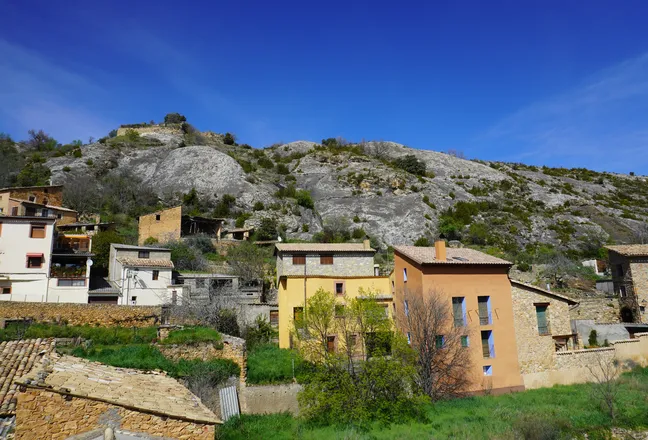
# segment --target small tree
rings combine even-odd
[[[261,219],[260,224],[256,231],[256,238],[259,240],[273,240],[277,239],[278,233],[277,227],[277,223],[275,219],[269,217],[265,217]]]
[[[245,281],[260,280],[264,279],[266,272],[266,260],[270,258],[268,251],[248,241],[244,241],[238,245],[230,248],[227,254],[227,261],[232,269],[234,274],[240,277]]]
[[[394,162],[394,165],[412,174],[417,175],[424,176],[426,173],[426,164],[423,162],[418,160],[415,156],[410,154],[396,159]]]
[[[595,398],[600,402],[602,408],[609,416],[612,420],[616,420],[616,407],[619,391],[619,383],[617,378],[621,371],[621,367],[618,360],[611,358],[607,358],[604,353],[598,353],[593,363],[588,363],[586,366],[594,381],[593,393]]]
[[[223,143],[227,145],[235,145],[236,140],[236,136],[234,134],[227,132],[223,137]]]
[[[588,343],[590,347],[598,347],[598,341],[597,336],[598,338],[597,331],[594,329],[593,328],[590,332],[588,339]]]
[[[170,124],[176,124],[186,122],[186,119],[187,120],[185,116],[178,113],[168,113],[164,118],[164,122]]]

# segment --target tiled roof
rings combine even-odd
[[[15,415],[10,416],[0,416],[0,440],[9,439],[9,432],[15,429]],[[13,434],[12,436],[11,438],[13,438]]]
[[[54,205],[48,205],[40,203],[34,202],[32,202],[28,200],[13,198],[10,197],[10,200],[15,201],[26,204],[44,207],[55,210],[62,211],[71,212],[76,212],[74,213],[78,212],[72,209]]]
[[[16,407],[16,396],[17,386],[12,382],[17,379],[31,370],[34,365],[44,362],[54,351],[55,343],[53,339],[27,339],[29,340],[5,341],[0,343],[0,416],[14,414]]]
[[[123,244],[115,243],[111,243],[111,246],[116,249],[134,250],[143,251],[166,251],[170,252],[172,250],[171,249],[159,247],[147,246],[140,246]]]
[[[446,248],[446,260],[436,260],[435,247],[398,246],[394,248],[396,251],[420,264],[462,264],[485,265],[512,265],[508,261],[495,257],[473,249],[465,248]]]
[[[579,304],[578,302],[564,295],[544,289],[534,285],[511,279],[510,281],[512,285],[516,285],[532,289],[538,292],[547,296],[554,297],[562,300],[566,302],[571,305]]]
[[[364,243],[276,243],[276,249],[281,252],[375,252],[375,250],[371,248],[365,248]]]
[[[33,387],[41,387],[56,392],[64,392],[77,396],[99,400],[112,404],[134,408],[143,412],[150,412],[189,420],[201,423],[214,424],[221,422],[194,394],[176,380],[163,373],[113,367],[70,356],[57,356],[50,364],[40,369],[34,369],[16,382]]]
[[[138,267],[170,268],[174,268],[174,263],[170,260],[155,259],[137,258],[122,257],[117,259],[123,266]]]
[[[621,255],[630,257],[635,256],[648,256],[648,244],[634,244],[630,245],[624,245],[604,246],[609,250],[616,252]]]

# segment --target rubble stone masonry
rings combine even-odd
[[[27,302],[0,302],[0,321],[10,319],[32,319],[39,322],[66,323],[70,325],[86,325],[109,327],[117,326],[134,327],[146,327],[156,325],[159,321],[162,309],[158,306],[131,306],[107,304],[44,303]]]
[[[168,438],[187,440],[212,440],[215,435],[215,425],[188,421],[146,413],[95,400],[65,396],[57,393],[39,389],[28,389],[18,395],[18,408],[16,414],[16,427],[15,436],[16,440],[50,439],[55,440],[62,440],[74,435],[95,430],[99,428],[112,427],[132,432],[141,433]]]

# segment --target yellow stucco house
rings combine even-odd
[[[379,276],[374,265],[375,250],[371,248],[367,239],[364,243],[329,244],[325,243],[302,243],[294,244],[280,243],[276,245],[279,316],[279,344],[281,348],[291,348],[291,332],[295,317],[302,313],[305,302],[320,289],[334,293],[341,304],[345,298],[354,298],[360,295],[362,291],[370,291],[376,294],[376,299],[385,307],[385,311],[391,319],[392,309],[392,290],[389,276]],[[337,335],[330,335],[329,343],[332,350],[337,346]]]

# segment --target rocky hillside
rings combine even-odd
[[[347,218],[351,228],[361,228],[383,245],[409,244],[422,237],[432,238],[439,235],[477,245],[490,246],[509,251],[540,243],[581,251],[597,248],[604,242],[631,242],[644,230],[643,222],[648,214],[648,188],[644,177],[594,172],[583,169],[537,168],[523,165],[470,160],[439,152],[410,148],[394,142],[368,142],[361,144],[348,144],[330,139],[325,145],[313,142],[299,141],[259,150],[247,146],[227,145],[221,135],[162,131],[149,128],[145,132],[108,138],[81,147],[79,153],[47,158],[46,164],[52,171],[52,180],[55,184],[71,182],[83,175],[97,180],[106,175],[129,172],[155,191],[163,204],[172,205],[193,188],[203,197],[215,203],[225,194],[234,195],[237,214],[250,213],[245,225],[257,225],[263,217],[275,217],[289,238],[308,240],[332,219]],[[313,208],[305,199],[305,191],[311,194]]]

